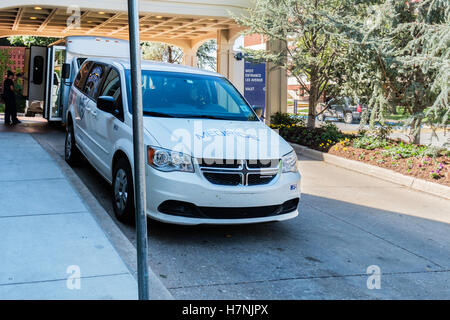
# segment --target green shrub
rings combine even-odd
[[[425,147],[421,156],[426,156],[435,158],[441,156],[449,156],[450,154],[450,150],[447,150],[446,148],[434,146],[427,146],[429,147]]]
[[[372,136],[361,136],[363,137],[356,138],[353,142],[353,147],[358,148],[360,148],[368,150],[373,150],[379,148],[383,148],[387,147],[389,143],[386,139],[380,139],[376,137]]]
[[[285,140],[312,148],[321,151],[326,151],[336,143],[346,138],[355,138],[351,135],[343,134],[334,124],[330,123],[317,128],[308,128],[302,125],[293,125],[279,124],[277,125],[272,123],[271,126],[274,129],[279,130],[279,133]]]
[[[381,140],[385,140],[389,137],[393,130],[392,126],[385,124],[386,125],[382,125],[376,128],[372,133],[375,137]]]
[[[401,142],[398,144],[385,147],[384,153],[393,157],[409,158],[412,157],[422,157],[425,153],[427,149],[428,148],[424,146],[420,146],[413,144],[409,144]]]
[[[302,119],[298,118],[287,113],[284,113],[278,112],[271,116],[271,124],[276,126],[281,125],[291,126],[292,125],[302,125],[304,124]]]

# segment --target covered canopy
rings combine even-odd
[[[63,1],[57,0],[42,0],[38,1],[24,0],[17,0],[13,1],[0,1],[0,37],[15,35],[26,35],[60,37],[72,35],[86,35],[105,36],[128,39],[127,2],[122,0],[81,0],[69,2],[65,6]],[[250,4],[250,0],[230,0],[226,1],[208,0],[176,0],[155,1],[149,0],[140,0],[140,32],[142,41],[159,41],[183,46],[187,41],[191,45],[206,39],[216,38],[218,30],[240,29],[230,15],[243,13]]]

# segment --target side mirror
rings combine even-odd
[[[116,115],[118,114],[117,103],[115,99],[113,97],[109,96],[99,96],[97,100],[97,107],[98,109],[111,114]]]
[[[70,64],[66,63],[65,62],[62,66],[62,70],[61,75],[62,79],[68,79],[70,78],[70,74],[71,68]]]
[[[263,112],[263,108],[259,106],[252,106],[252,107],[259,119],[263,119],[264,118],[262,114]]]

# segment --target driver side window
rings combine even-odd
[[[109,96],[114,98],[116,102],[119,113],[117,117],[119,120],[124,121],[122,100],[121,87],[120,77],[116,70],[111,69],[106,79],[100,92],[99,96]]]

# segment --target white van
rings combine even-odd
[[[147,213],[151,218],[168,223],[192,225],[203,224],[240,224],[287,220],[297,216],[300,197],[300,175],[297,168],[297,157],[293,148],[259,119],[257,114],[224,76],[215,73],[178,65],[142,61],[142,83],[144,118],[144,139],[147,161],[146,165]],[[132,116],[130,72],[129,59],[87,59],[75,79],[70,91],[67,114],[65,157],[69,165],[78,162],[81,153],[112,186],[113,206],[118,219],[128,223],[134,219]]]

